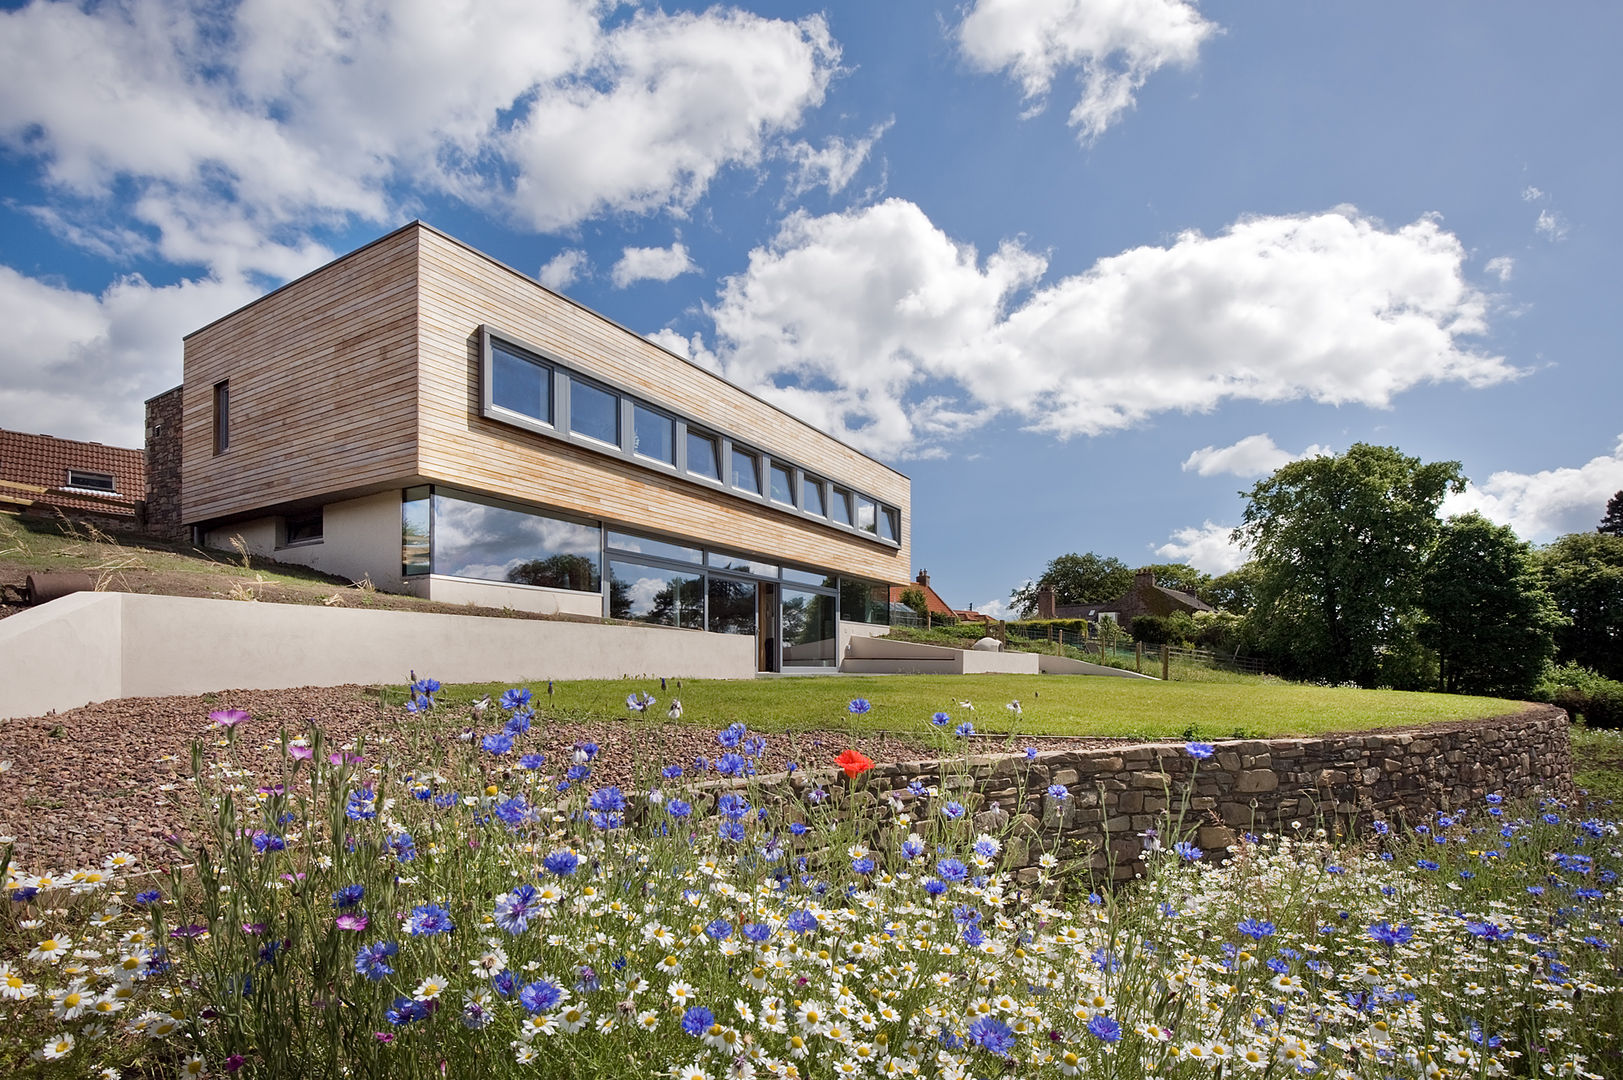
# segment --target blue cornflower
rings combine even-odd
[[[704,927],[704,933],[713,940],[720,941],[726,940],[732,934],[733,926],[725,919],[718,917]]]
[[[593,810],[588,816],[588,820],[592,827],[601,830],[610,830],[620,828],[624,822],[624,815],[620,813],[607,813]]]
[[[732,821],[722,821],[718,827],[718,834],[722,839],[737,842],[742,841],[745,837],[745,829],[741,823]]]
[[[504,732],[510,736],[516,737],[530,730],[533,714],[529,709],[522,709],[512,714],[507,721],[503,728]]]
[[[1270,921],[1248,918],[1239,922],[1237,928],[1240,933],[1260,942],[1265,937],[1272,936],[1276,931],[1276,925]]]
[[[927,894],[933,896],[939,896],[946,892],[948,887],[945,882],[937,878],[931,878],[924,883],[923,887]]]
[[[363,787],[348,794],[346,806],[346,816],[351,820],[370,820],[376,818],[375,795],[370,787]]]
[[[499,700],[499,705],[505,710],[512,711],[527,707],[532,697],[532,692],[527,688],[512,688],[503,692]]]
[[[147,890],[137,893],[134,899],[137,904],[145,905],[159,902],[162,898],[162,893],[158,890]]]
[[[346,909],[356,905],[364,898],[364,887],[359,884],[351,884],[333,892],[331,896],[333,907],[337,909]]]
[[[268,852],[285,850],[286,842],[284,838],[275,834],[259,831],[254,834],[252,844],[256,851],[262,854]]]
[[[403,863],[411,861],[415,858],[416,854],[413,837],[407,832],[402,831],[390,836],[385,842],[388,849],[395,854],[398,862]]]
[[[442,809],[446,809],[455,806],[459,800],[455,792],[448,792],[441,795],[437,796],[432,800],[435,807]]]
[[[396,997],[391,1007],[386,1011],[385,1016],[389,1023],[398,1026],[425,1019],[431,1014],[427,1003],[416,1001],[403,995]]]
[[[565,850],[559,850],[549,853],[543,860],[543,869],[559,877],[566,877],[574,873],[580,864],[581,858],[571,851]]]
[[[715,1022],[714,1015],[710,1009],[700,1005],[689,1006],[684,1014],[681,1023],[683,1030],[692,1036],[698,1037],[705,1033]]]
[[[873,873],[876,867],[874,860],[870,857],[865,856],[852,860],[852,870],[857,874],[866,876]]]
[[[688,816],[692,810],[690,802],[674,798],[667,801],[665,805],[666,811],[670,816],[680,819]]]
[[[956,736],[962,738],[966,738],[974,734],[974,728],[972,722],[966,721],[957,725],[954,730]]]
[[[504,998],[512,997],[516,988],[516,981],[513,971],[505,968],[491,978],[491,984],[494,991],[500,996]]]
[[[1372,827],[1376,835],[1385,836],[1390,833],[1390,827],[1387,822],[1381,820],[1372,821]]]
[[[970,1043],[988,1052],[999,1055],[1006,1055],[1013,1048],[1015,1041],[1015,1033],[1002,1019],[995,1016],[982,1016],[968,1024],[967,1033]]]
[[[717,801],[717,811],[729,820],[738,821],[742,820],[750,811],[750,804],[746,798],[736,793],[727,793],[720,796]]]
[[[635,711],[641,714],[646,714],[647,710],[657,702],[653,695],[637,691],[627,697],[626,704],[628,711]]]
[[[961,925],[968,925],[980,923],[983,914],[971,904],[960,904],[953,908],[953,919]]]
[[[683,768],[679,765],[672,764],[665,767],[662,771],[662,776],[666,779],[675,779],[680,777],[683,773]]]
[[[989,858],[996,856],[1000,850],[1000,843],[994,837],[983,835],[977,838],[973,846],[973,850],[976,854]]]
[[[942,808],[941,813],[950,820],[958,820],[964,816],[965,810],[962,804],[955,801],[948,801]]]
[[[407,922],[407,932],[414,936],[429,936],[451,933],[455,928],[448,911],[436,903],[416,906]]]
[[[870,702],[862,698],[857,698],[850,701],[848,705],[848,712],[852,714],[864,714],[870,712],[872,707]]]
[[[742,723],[734,723],[716,735],[716,742],[726,749],[736,749],[739,745],[747,731],[746,725]]]
[[[951,722],[951,718],[949,714],[943,711],[938,711],[931,716],[930,721],[933,725],[940,727],[946,726]]]
[[[964,863],[954,857],[947,857],[938,861],[936,871],[939,877],[949,882],[960,883],[968,879],[968,870]]]
[[[904,857],[910,861],[918,858],[925,851],[925,843],[917,837],[911,835],[902,843],[902,850]]]
[[[566,772],[566,780],[569,782],[579,782],[589,777],[591,771],[589,767],[583,764],[573,764]]]
[[[594,742],[585,742],[576,744],[574,752],[579,762],[583,764],[591,762],[599,754],[599,746]]]
[[[1025,758],[1028,762],[1035,761],[1038,754],[1038,748],[1029,746],[1024,749]]]
[[[1052,784],[1047,789],[1047,795],[1057,801],[1065,801],[1069,796],[1069,791],[1064,785],[1058,784]]]
[[[808,831],[808,827],[804,822],[797,821],[789,823],[788,828],[792,835],[797,836],[802,836]]]
[[[495,803],[492,809],[496,817],[512,828],[518,828],[531,818],[532,812],[525,799],[521,796],[514,796]]]
[[[746,939],[758,943],[766,941],[772,934],[771,928],[768,924],[752,922],[743,925],[740,930]]]
[[[535,1014],[549,1012],[561,1002],[563,993],[562,988],[548,978],[528,983],[519,992],[519,1001],[528,1012]]]
[[[617,786],[608,786],[594,791],[588,799],[588,808],[594,811],[605,814],[623,812],[627,805],[625,798]]]
[[[1203,858],[1203,851],[1193,843],[1186,841],[1180,841],[1173,846],[1173,850],[1179,857],[1192,862]]]
[[[364,945],[357,952],[355,962],[355,970],[370,980],[378,981],[395,972],[387,960],[398,953],[398,945],[393,942],[379,942],[369,945]]]
[[[1213,756],[1215,748],[1212,744],[1200,742],[1188,742],[1185,747],[1186,752],[1192,757],[1198,760],[1205,760]]]
[[[1404,944],[1412,939],[1414,933],[1411,927],[1404,925],[1393,927],[1387,922],[1383,921],[1369,927],[1368,931],[1372,939],[1389,948]]]
[[[744,756],[732,751],[717,758],[714,764],[715,771],[722,776],[743,776],[753,774],[755,770]]]
[[[1427,859],[1419,859],[1416,864],[1419,869],[1427,871],[1434,871],[1439,869],[1440,864],[1434,861]]]
[[[1492,806],[1497,806],[1502,804],[1504,798],[1500,795],[1490,793],[1485,796],[1485,801]]]
[[[804,934],[818,928],[819,924],[815,916],[804,909],[792,912],[785,918],[784,925],[786,929],[797,934]]]
[[[505,732],[501,732],[483,737],[481,744],[484,749],[494,755],[499,756],[508,752],[513,748],[514,742],[513,737]]]
[[[1103,1014],[1098,1014],[1091,1018],[1087,1025],[1088,1032],[1095,1037],[1106,1043],[1116,1043],[1122,1038],[1122,1029],[1119,1023],[1113,1019]]]
[[[1514,931],[1503,928],[1491,922],[1468,920],[1465,925],[1467,931],[1474,937],[1493,942],[1508,940],[1514,937]]]

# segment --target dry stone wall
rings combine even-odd
[[[792,802],[820,785],[839,800],[848,799],[882,831],[896,812],[919,813],[909,783],[918,780],[965,804],[982,830],[1008,835],[1008,854],[1026,877],[1034,876],[1037,856],[1051,850],[1065,863],[1128,878],[1140,870],[1146,832],[1162,825],[1169,807],[1176,812],[1186,791],[1185,827],[1195,826],[1199,847],[1220,851],[1242,834],[1300,826],[1366,830],[1373,820],[1416,823],[1438,811],[1462,807],[1495,792],[1510,800],[1542,793],[1564,799],[1572,797],[1572,760],[1566,713],[1552,706],[1533,706],[1521,713],[1465,724],[1305,738],[1216,742],[1212,758],[1196,762],[1179,743],[1138,744],[1004,756],[875,765],[852,790],[838,773],[803,773],[757,780]],[[1064,800],[1047,793],[1052,784],[1066,788]]]

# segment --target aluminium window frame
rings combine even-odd
[[[67,467],[65,470],[66,480],[64,487],[77,490],[105,494],[118,494],[117,485],[117,478],[114,474],[71,467]]]

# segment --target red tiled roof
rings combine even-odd
[[[919,589],[924,593],[928,610],[936,614],[953,614],[953,610],[939,596],[929,585],[915,581],[905,585],[893,585],[890,589],[890,603],[900,603],[902,594],[910,589]]]
[[[35,500],[44,505],[119,515],[132,513],[135,501],[145,498],[145,460],[143,450],[108,446],[104,444],[0,429],[0,480],[48,489]],[[68,487],[70,469],[113,476],[115,489],[113,493],[80,493]]]

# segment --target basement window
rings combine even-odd
[[[323,510],[319,508],[311,512],[285,516],[283,546],[289,546],[322,542],[324,534],[324,519]]]
[[[66,486],[75,489],[108,493],[116,493],[116,484],[115,477],[109,474],[68,468]]]

